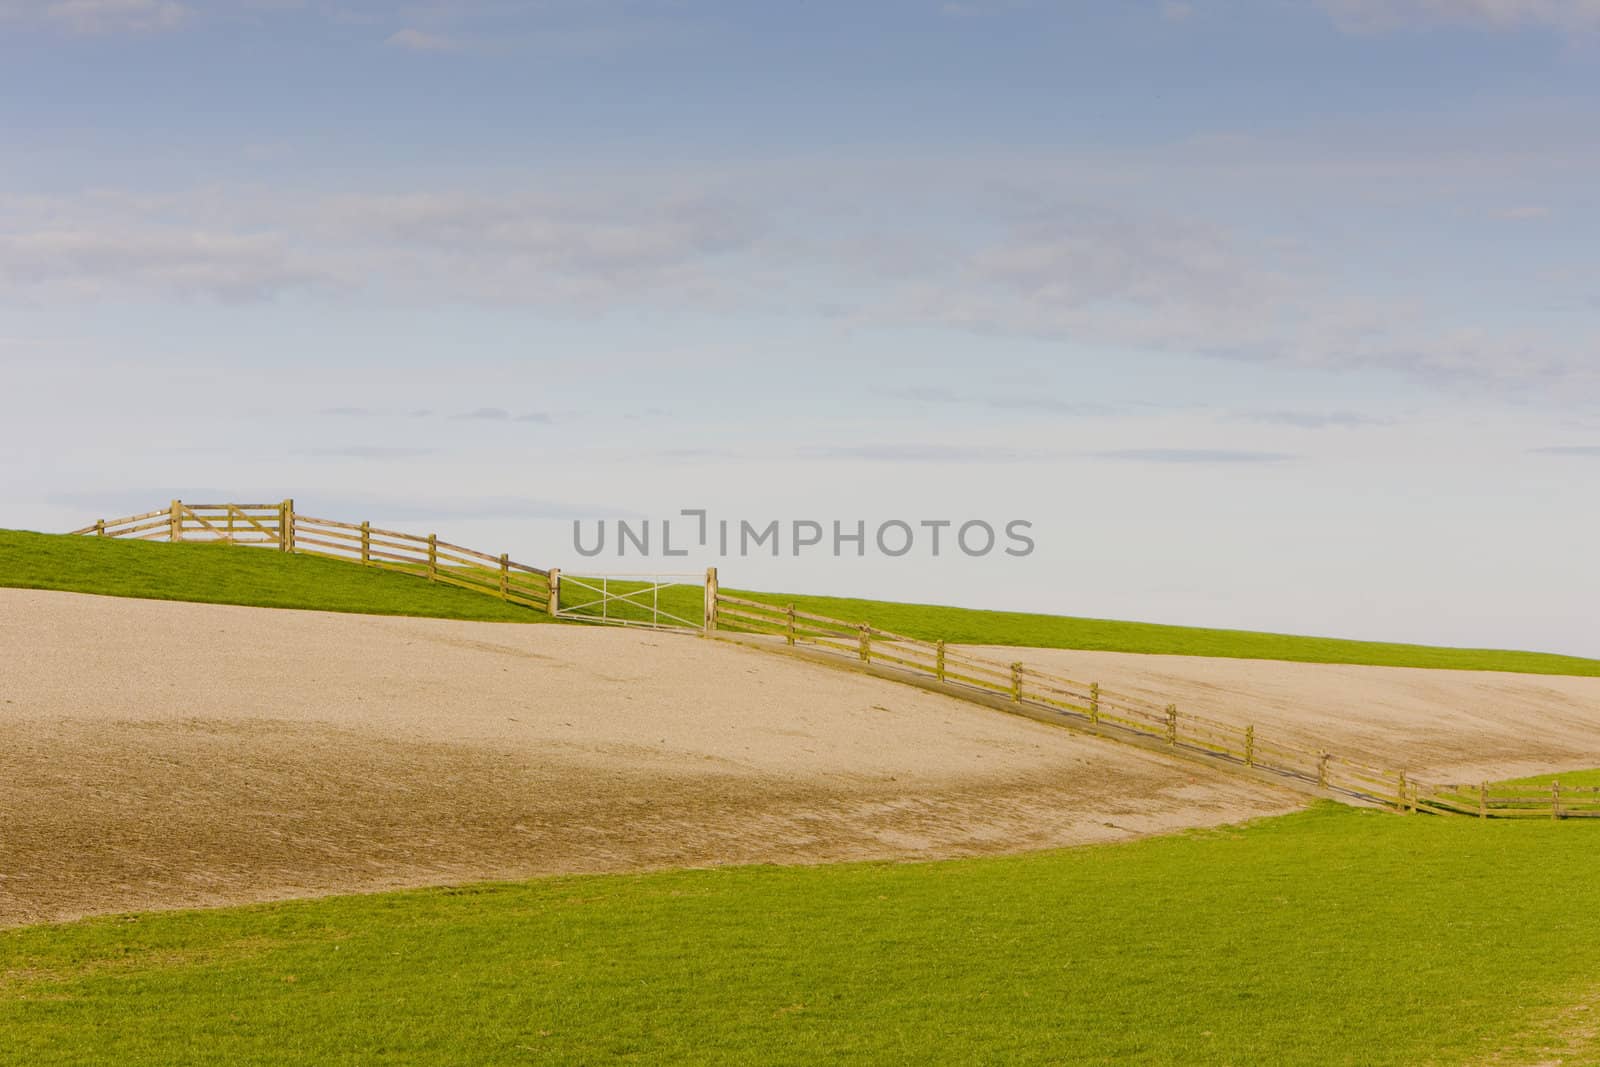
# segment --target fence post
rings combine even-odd
[[[794,604],[789,604],[786,609],[786,644],[789,646],[794,646],[796,642],[796,610]]]
[[[280,541],[282,550],[291,553],[296,551],[295,541],[296,533],[295,526],[296,522],[293,498],[286,498],[280,506]]]
[[[509,561],[508,554],[502,553],[500,557],[499,590],[500,597],[503,601],[507,599],[508,595],[509,569]]]
[[[1481,819],[1487,819],[1487,782],[1481,782],[1479,789],[1479,815]]]
[[[870,625],[862,622],[859,626],[859,658],[864,662],[870,662],[870,646],[871,632]]]
[[[547,614],[553,617],[559,615],[560,601],[560,592],[561,572],[559,568],[551,568],[547,575],[548,594],[547,609]]]
[[[102,537],[106,536],[105,527],[105,520],[99,519],[96,523],[96,535]]]
[[[1327,753],[1320,754],[1318,765],[1318,779],[1317,783],[1319,787],[1326,788],[1328,784],[1328,768],[1331,756]]]
[[[941,638],[937,641],[936,648],[936,672],[937,680],[942,683],[946,680],[946,640]]]
[[[233,544],[235,539],[235,524],[236,506],[230,503],[226,505],[227,519],[227,530],[226,539],[228,544]]]
[[[1022,662],[1015,662],[1010,665],[1011,677],[1011,700],[1015,703],[1020,702],[1021,698],[1023,666]]]
[[[1406,783],[1406,776],[1404,772],[1399,772],[1397,778],[1398,785],[1396,803],[1398,812],[1405,813]]]
[[[1090,698],[1089,715],[1091,723],[1098,723],[1100,711],[1100,686],[1097,682],[1090,685]]]
[[[176,542],[181,540],[182,505],[180,500],[172,499],[170,506],[169,529],[169,541]]]
[[[428,551],[427,576],[430,581],[436,580],[437,566],[437,539],[436,534],[431,533],[428,537]]]
[[[1255,729],[1253,724],[1247,726],[1245,733],[1245,763],[1247,767],[1254,767]]]
[[[1552,820],[1559,820],[1561,817],[1560,794],[1559,781],[1552,781]]]
[[[1175,747],[1177,739],[1177,726],[1178,712],[1177,705],[1173,704],[1167,706],[1167,740],[1168,744]]]
[[[707,633],[715,632],[718,628],[718,602],[719,592],[718,573],[716,567],[708,567],[706,573],[704,615],[704,626]]]

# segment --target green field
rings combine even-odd
[[[216,545],[125,541],[0,530],[0,586],[54,589],[122,596],[337,611],[518,622],[549,621],[541,612],[503,604],[481,594],[335,560]],[[1600,660],[1531,652],[1442,648],[888,602],[727,589],[731,594],[776,605],[792,604],[807,611],[925,639],[967,643],[1215,657],[1600,676]],[[663,591],[661,608],[691,620],[700,620],[704,595],[699,585],[679,585]],[[566,607],[596,598],[570,580],[563,585],[562,600]],[[612,603],[611,610],[638,621],[650,618],[648,608]]]
[[[543,613],[505,604],[482,594],[406,575],[325,558],[216,544],[176,544],[55,535],[0,530],[0,586],[71,591],[113,596],[389,615],[404,615],[490,621],[529,622],[549,621]]]
[[[1238,828],[1016,857],[923,864],[728,869],[586,877],[101,920],[0,932],[0,1055],[5,1064],[511,1064],[608,1062],[851,1063],[1423,1064],[1600,1062],[1593,1015],[1600,1012],[1600,915],[1591,890],[1600,876],[1600,826],[1404,817],[1327,806]]]
[[[1525,788],[1548,787],[1554,782],[1559,782],[1562,786],[1576,788],[1600,788],[1600,769],[1578,769],[1532,776],[1495,783],[1496,786],[1521,787]]]
[[[954,643],[1037,647],[1210,657],[1517,672],[1558,675],[1600,676],[1600,660],[1533,652],[1449,648],[1166,625],[793,594],[738,593],[752,599],[852,621],[869,621],[879,628],[926,640],[944,639]]]

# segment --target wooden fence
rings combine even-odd
[[[1229,766],[1253,769],[1346,798],[1387,806],[1398,811],[1497,818],[1600,818],[1600,787],[1424,784],[1404,773],[1350,760],[1321,749],[1285,743],[1261,735],[1253,724],[1230,723],[1104,689],[1017,662],[1005,662],[877,628],[722,593],[714,567],[706,573],[703,630],[762,635],[939,682],[997,696],[1088,725],[1101,734],[1158,741],[1174,751]],[[106,537],[251,545],[354,562],[471,590],[520,606],[579,621],[642,623],[623,613],[584,611],[591,603],[561,607],[561,571],[541,569],[424,536],[301,515],[289,499],[276,504],[187,504],[175,499],[166,508],[115,520],[100,520],[73,533]],[[649,624],[662,626],[661,581],[622,584],[615,595],[602,583],[597,603],[642,610],[648,595]],[[674,605],[667,628],[690,629],[689,608]]]
[[[332,558],[411,575],[489,595],[511,604],[551,613],[559,590],[559,571],[548,571],[439,540],[435,534],[422,536],[373,527],[367,522],[355,524],[303,515],[295,510],[293,499],[274,504],[188,504],[174,499],[167,508],[114,520],[100,520],[73,533],[130,539],[262,546],[286,552]]]
[[[782,638],[787,646],[806,646],[868,664],[880,664],[944,684],[977,690],[1087,725],[1108,736],[1131,736],[1159,742],[1177,752],[1230,766],[1255,769],[1347,798],[1387,806],[1397,811],[1502,818],[1600,816],[1600,789],[1577,789],[1555,785],[1533,789],[1486,785],[1473,787],[1428,785],[1406,774],[1341,757],[1323,749],[1284,743],[1262,735],[1253,724],[1230,723],[1125,695],[1016,662],[986,658],[939,641],[925,641],[875,627],[729,595],[713,588],[707,628]]]

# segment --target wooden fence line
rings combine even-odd
[[[1027,704],[1106,730],[1123,731],[1220,764],[1262,770],[1340,795],[1404,811],[1489,818],[1600,818],[1600,787],[1475,785],[1425,785],[1403,772],[1369,766],[1325,751],[1264,738],[1255,725],[1224,722],[1045,671],[1021,662],[1004,662],[876,627],[722,593],[714,567],[706,573],[704,630],[709,634],[722,629],[784,638],[786,646],[803,645],[868,664],[873,663]],[[264,546],[286,552],[336,559],[451,585],[551,615],[560,614],[560,570],[546,570],[426,536],[302,515],[290,498],[275,504],[187,504],[174,499],[168,507],[86,526],[73,534],[143,540],[191,541]]]
[[[276,504],[188,504],[174,499],[167,508],[113,520],[98,520],[72,534],[143,540],[160,540],[264,546],[286,552],[337,559],[378,569],[408,574],[487,595],[508,603],[552,614],[558,573],[438,540],[434,533],[424,536],[305,515],[296,511],[292,498]]]
[[[1173,704],[1162,705],[1018,663],[1007,663],[949,647],[945,641],[926,641],[873,626],[715,592],[715,610],[708,613],[708,630],[719,628],[783,638],[786,646],[803,645],[870,664],[881,663],[903,671],[1029,704],[1094,726],[1121,730],[1221,764],[1262,770],[1356,800],[1380,804],[1397,811],[1482,817],[1600,818],[1600,789],[1551,786],[1525,790],[1487,784],[1471,787],[1423,784],[1407,774],[1339,757],[1327,751],[1265,738],[1254,724],[1236,724],[1190,713]]]

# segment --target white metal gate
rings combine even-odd
[[[575,574],[562,571],[551,571],[551,600],[556,606],[555,617],[578,621],[659,629],[705,629],[705,573],[643,573]]]

